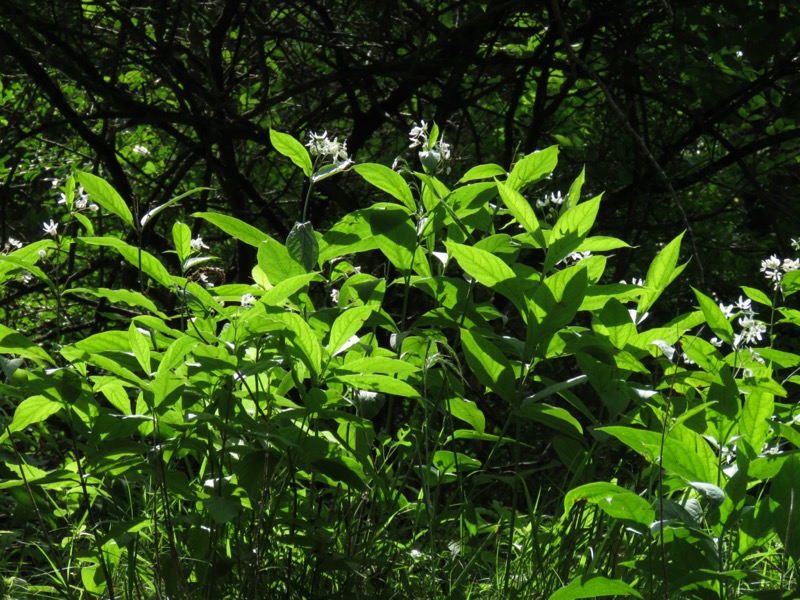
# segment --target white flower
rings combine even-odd
[[[47,255],[47,253],[45,249],[42,249],[38,250],[38,255],[41,260],[45,259]]]
[[[450,160],[451,154],[450,145],[444,142],[443,137],[437,141],[435,145],[436,150],[440,153],[442,159],[446,161]]]
[[[59,194],[59,198],[58,199],[57,204],[66,204],[66,196],[63,192]]]
[[[752,307],[752,300],[749,298],[744,298],[740,295],[736,303],[736,307],[742,312],[750,315],[754,314]]]
[[[21,276],[22,282],[26,285],[31,283],[34,279],[33,275],[28,271],[24,271],[22,275]]]
[[[788,272],[800,270],[800,259],[794,259],[796,260],[788,259],[784,259],[783,264],[782,262],[781,268],[784,272],[788,273]]]
[[[428,137],[428,124],[423,120],[421,120],[420,124],[413,127],[409,133],[409,138],[410,142],[409,148],[413,148],[424,145],[427,141]]]
[[[133,153],[138,155],[141,156],[145,156],[149,155],[150,152],[148,148],[142,145],[134,145],[131,149]]]
[[[796,251],[800,251],[800,239],[796,238],[792,238],[791,240],[791,244],[792,248]]]
[[[79,186],[77,192],[78,196],[74,203],[76,209],[81,210],[85,209],[87,207],[88,203],[89,194],[84,190],[82,186]]]
[[[7,241],[7,245],[12,248],[17,249],[21,249],[23,246],[22,242],[12,237],[9,237]]]
[[[330,295],[331,299],[334,304],[338,304],[339,300],[339,289],[335,288],[331,290]]]
[[[204,249],[210,249],[203,241],[201,237],[198,237],[191,240],[190,243],[191,248],[196,251],[200,251]]]
[[[560,205],[564,203],[564,199],[562,196],[560,191],[556,192],[558,193],[551,193],[549,197],[549,203],[556,205]]]
[[[740,347],[743,345],[749,345],[757,341],[760,342],[762,339],[762,334],[766,333],[767,329],[766,324],[761,321],[755,320],[749,317],[740,317],[739,324],[742,329],[741,333],[736,335],[734,341],[734,347]]]
[[[572,265],[576,264],[583,260],[592,256],[592,254],[589,250],[584,252],[574,252],[568,255],[566,258],[558,262],[564,262],[565,264]]]
[[[253,305],[256,301],[255,297],[251,293],[247,293],[242,296],[240,301],[242,307],[249,307]]]
[[[721,347],[723,343],[720,339],[715,336],[710,339],[710,343],[716,347]]]
[[[777,289],[784,274],[780,271],[782,262],[777,256],[773,255],[770,258],[762,261],[760,270],[764,273],[767,278],[775,283]]]
[[[43,223],[42,227],[45,233],[49,235],[54,237],[57,235],[57,231],[58,225],[52,219],[48,222]]]
[[[347,155],[346,141],[340,144],[335,137],[329,140],[326,130],[322,135],[312,131],[309,135],[309,141],[306,145],[309,149],[311,156],[331,157],[334,164],[350,160]]]
[[[92,203],[90,204],[89,204],[88,208],[93,211],[96,212],[99,210],[99,206],[97,204],[93,203]]]
[[[726,319],[730,319],[734,314],[734,305],[726,305],[719,302],[719,307],[723,314]]]

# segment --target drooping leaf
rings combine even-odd
[[[142,216],[140,221],[142,229],[156,216],[165,209],[175,204],[184,198],[198,192],[210,190],[212,188],[198,187],[184,193],[176,197],[171,199],[164,203],[155,207]]]
[[[405,381],[387,375],[377,374],[337,374],[333,378],[333,380],[351,386],[356,389],[372,391],[409,398],[417,398],[421,395],[415,388]]]
[[[90,245],[112,247],[129,263],[136,268],[139,269],[163,287],[171,289],[176,280],[173,277],[157,258],[145,250],[137,248],[128,244],[120,239],[107,236],[105,237],[82,237],[77,239],[82,242]]]
[[[317,266],[317,262],[319,255],[319,244],[315,233],[312,224],[309,222],[300,223],[296,222],[288,235],[286,243],[286,247],[290,255],[308,271],[312,270]]]
[[[717,302],[702,293],[696,289],[692,288],[697,298],[706,321],[716,336],[721,340],[729,344],[733,342],[734,335],[732,326],[722,311]]]
[[[95,175],[85,172],[77,171],[75,175],[76,180],[81,184],[86,192],[90,195],[90,199],[97,204],[118,217],[134,231],[136,228],[131,211],[123,199],[113,187],[103,179]]]
[[[300,167],[303,173],[307,177],[311,177],[313,172],[313,165],[309,154],[306,148],[300,142],[290,135],[270,129],[269,134],[271,143],[277,152],[290,159],[296,166]]]
[[[9,433],[20,431],[31,425],[42,422],[57,412],[62,408],[62,404],[59,402],[41,395],[35,395],[27,398],[20,403],[16,408],[13,419],[6,429],[0,436],[0,443],[6,440]]]
[[[0,324],[0,353],[5,354],[9,354],[32,360],[37,363],[45,362],[51,365],[56,365],[55,361],[50,357],[48,353],[21,333],[4,325]]]
[[[467,399],[457,396],[453,396],[446,400],[445,406],[446,410],[453,416],[470,425],[478,434],[483,434],[485,430],[485,417],[482,411],[478,407],[477,403]]]
[[[160,311],[152,301],[145,295],[135,291],[123,289],[97,288],[88,288],[82,287],[66,290],[63,294],[87,294],[99,298],[107,300],[111,303],[123,303],[133,307],[141,308],[163,319],[168,319],[167,315]]]
[[[511,363],[498,347],[483,335],[477,332],[472,332],[466,329],[461,329],[461,339],[466,359],[471,371],[481,385],[486,387],[514,406],[517,402],[516,378]]]
[[[237,239],[249,245],[256,247],[268,240],[270,236],[249,224],[234,217],[227,215],[217,213],[205,212],[199,212],[190,215],[195,218],[202,218]]]

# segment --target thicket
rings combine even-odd
[[[742,287],[739,299],[714,297],[714,290],[694,289],[695,308],[662,322],[650,315],[669,284],[682,286],[681,235],[662,246],[639,280],[619,283],[606,271],[610,257],[629,246],[623,239],[590,234],[603,199],[584,194],[583,172],[565,190],[552,188],[558,148],[529,153],[507,167],[483,163],[448,181],[450,147],[436,127],[420,123],[410,133],[416,167],[352,162],[345,147],[328,134],[312,134],[306,144],[271,129],[273,149],[292,162],[305,181],[295,226],[281,239],[227,213],[200,211],[166,229],[170,247],[161,254],[141,242],[179,206],[191,207],[192,192],[145,211],[130,206],[105,180],[80,170],[59,183],[61,207],[43,223],[42,238],[25,245],[8,238],[0,261],[3,424],[0,446],[3,593],[5,597],[128,598],[580,598],[606,596],[650,598],[782,598],[795,593],[800,545],[798,429],[794,394],[800,357],[780,344],[800,322],[793,300],[800,261],[772,256],[761,263],[768,289]],[[347,213],[330,227],[316,231],[305,215],[321,180],[341,176],[364,179],[380,201]],[[239,244],[250,247],[257,257],[248,282],[225,282],[225,260]],[[126,285],[108,289],[102,269],[121,271]],[[37,286],[15,304],[20,286]]]

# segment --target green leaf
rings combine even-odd
[[[516,379],[512,365],[500,349],[480,333],[461,328],[461,339],[466,359],[471,371],[475,376],[479,383],[486,387],[514,406],[518,399],[516,387]]]
[[[172,371],[179,365],[184,364],[184,358],[198,343],[198,339],[186,335],[172,342],[162,358],[157,370],[157,374],[166,373]]]
[[[303,265],[295,260],[284,245],[277,241],[271,238],[267,238],[258,246],[257,261],[259,267],[267,277],[270,284],[274,286],[285,280],[295,276],[306,275],[307,272]]]
[[[458,396],[453,396],[446,401],[446,410],[453,416],[470,425],[478,434],[483,434],[485,430],[485,419],[484,415],[475,402]]]
[[[307,177],[311,177],[313,172],[313,167],[311,159],[307,150],[302,144],[290,135],[270,129],[270,140],[275,150],[292,161],[296,166],[300,167],[303,173]]]
[[[527,200],[515,189],[501,182],[497,182],[497,187],[500,196],[503,202],[520,225],[529,233],[533,236],[536,241],[541,247],[545,247],[546,243],[541,231],[539,222],[532,208]]]
[[[370,228],[380,250],[398,270],[405,272],[411,269],[417,240],[417,234],[407,209],[401,206],[385,203],[379,203],[367,209]]]
[[[151,374],[150,349],[150,345],[149,338],[139,331],[132,322],[129,327],[129,333],[128,337],[131,350],[146,375]]]
[[[753,288],[745,286],[741,286],[742,291],[744,292],[746,296],[755,302],[772,308],[772,302],[766,294],[760,290]]]
[[[369,209],[363,209],[354,211],[344,216],[324,234],[322,239],[319,260],[323,264],[328,261],[349,254],[376,249],[378,244],[373,235],[369,222]]]
[[[173,242],[180,262],[183,266],[191,254],[192,250],[191,245],[191,231],[187,224],[176,221],[172,228],[172,232]]]
[[[45,362],[55,366],[55,362],[45,351],[22,334],[4,325],[0,324],[0,353],[5,354],[9,354],[32,360],[38,364]]]
[[[147,251],[139,249],[126,243],[121,239],[110,237],[82,237],[77,239],[86,244],[98,246],[112,247],[127,261],[133,266],[152,278],[155,281],[165,288],[171,289],[175,280],[172,276],[158,259]]]
[[[574,600],[607,596],[617,596],[641,598],[643,597],[627,584],[620,580],[614,580],[598,575],[591,575],[587,576],[581,576],[574,580],[567,586],[561,588],[551,595],[549,600]]]
[[[338,316],[331,327],[327,349],[331,357],[334,356],[350,347],[350,340],[360,329],[373,312],[373,308],[369,306],[363,306],[359,307],[352,307],[345,310]]]
[[[322,373],[322,348],[319,340],[304,318],[295,313],[284,312],[268,316],[269,320],[282,321],[285,326],[285,336],[294,351],[295,357],[301,360],[308,368],[314,379]]]
[[[278,306],[285,300],[301,290],[306,288],[311,281],[316,280],[322,280],[321,275],[315,273],[307,273],[290,277],[282,281],[270,289],[261,296],[261,300],[268,306]]]
[[[720,308],[717,302],[692,287],[697,298],[706,321],[716,336],[720,339],[729,344],[733,342],[734,333],[731,325]]]
[[[576,205],[580,202],[580,198],[583,185],[585,181],[585,165],[579,175],[574,181],[570,187],[566,200],[567,207],[570,208]]]
[[[317,261],[319,257],[319,244],[312,225],[309,221],[302,223],[296,222],[287,237],[286,246],[290,256],[299,263],[308,271],[313,270],[317,265]]]
[[[416,211],[416,207],[414,199],[408,185],[401,175],[393,170],[383,165],[371,163],[355,164],[352,168],[365,180],[377,188],[387,193],[399,201],[412,212]]]
[[[507,176],[505,169],[498,165],[494,164],[483,164],[470,168],[461,178],[457,183],[463,183],[478,180],[488,179],[498,177],[503,177]]]
[[[580,424],[566,409],[549,405],[544,403],[528,403],[514,413],[521,416],[543,424],[548,427],[579,438],[583,433],[583,429]]]
[[[646,276],[645,285],[636,310],[641,314],[647,311],[666,288],[683,270],[687,264],[677,266],[681,242],[685,233],[681,233],[661,250],[651,263]]]
[[[508,186],[516,190],[520,190],[527,185],[534,182],[551,173],[555,168],[557,164],[559,150],[557,146],[552,146],[543,150],[535,152],[526,156],[517,162],[512,169],[507,181]]]
[[[14,416],[6,431],[0,437],[0,443],[6,440],[9,433],[20,431],[33,424],[40,423],[60,410],[62,407],[62,403],[40,395],[35,395],[27,398],[18,405],[14,413]]]
[[[64,292],[64,294],[88,294],[95,297],[108,300],[111,304],[121,302],[133,307],[141,308],[163,319],[168,319],[167,315],[161,312],[151,300],[141,293],[124,289],[94,288],[73,288]]]
[[[119,218],[132,229],[136,229],[133,217],[126,203],[113,187],[103,179],[92,174],[78,171],[75,175],[76,180],[81,184],[86,192],[91,196],[91,200]]]
[[[774,412],[774,398],[772,394],[758,390],[745,395],[744,403],[739,424],[739,435],[743,436],[737,441],[737,444],[747,443],[756,454],[760,453],[769,435],[771,419]]]
[[[211,190],[211,188],[202,187],[198,187],[169,200],[161,205],[155,207],[147,212],[140,220],[142,229],[147,225],[147,223],[165,209],[175,204],[184,198],[197,192]]]
[[[800,560],[800,510],[798,510],[798,498],[800,498],[800,457],[794,454],[788,456],[777,475],[773,478],[769,490],[769,500],[776,505],[773,511],[773,526],[784,545],[785,550],[794,561]]]
[[[568,492],[564,500],[564,507],[565,515],[569,513],[574,504],[578,502],[585,502],[596,505],[610,516],[617,519],[630,520],[648,527],[652,524],[655,518],[655,511],[646,500],[629,490],[608,482],[596,482],[583,485]]]
[[[204,212],[200,212],[190,215],[195,218],[202,218],[211,223],[226,233],[239,240],[249,245],[257,247],[271,237],[249,224],[230,216],[217,213]]]
[[[599,196],[566,210],[560,217],[551,231],[544,266],[545,273],[551,271],[556,264],[578,249],[594,224],[599,208],[601,197]]]
[[[487,287],[494,288],[499,284],[516,278],[516,274],[502,259],[491,253],[476,247],[444,241],[448,255],[456,259],[463,270],[478,282]]]
[[[404,381],[387,375],[377,374],[337,374],[332,379],[335,381],[351,386],[356,389],[372,391],[409,398],[418,398],[420,396],[416,389]]]

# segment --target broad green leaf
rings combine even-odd
[[[507,357],[501,352],[499,348],[479,332],[472,332],[466,329],[461,329],[461,339],[466,359],[472,373],[481,385],[486,387],[514,406],[518,400],[516,386],[516,379],[513,368]]]
[[[681,242],[685,233],[681,233],[661,250],[651,263],[648,270],[645,282],[645,288],[640,298],[637,309],[640,314],[646,312],[671,282],[682,272],[686,265],[677,266]]]
[[[162,204],[155,207],[147,212],[140,220],[142,229],[147,225],[147,223],[165,209],[175,204],[184,198],[197,192],[211,190],[211,188],[202,187],[198,187],[169,200]]]
[[[369,220],[369,208],[351,212],[344,216],[323,235],[320,246],[319,262],[323,264],[328,261],[346,255],[376,249],[378,244],[373,235]]]
[[[453,396],[446,400],[445,405],[445,409],[453,416],[470,425],[478,434],[483,434],[485,430],[485,419],[484,415],[475,402],[458,396]]]
[[[729,344],[733,342],[734,335],[732,326],[722,311],[717,302],[702,293],[696,289],[692,288],[697,298],[703,313],[709,326],[718,338]]]
[[[336,319],[331,327],[327,349],[330,355],[334,356],[349,347],[348,342],[360,329],[373,312],[373,308],[369,306],[363,306],[359,307],[351,307],[344,310]]]
[[[756,454],[760,453],[769,434],[771,419],[774,413],[774,399],[773,395],[759,390],[746,395],[739,422],[739,444],[747,443]]]
[[[620,580],[612,579],[597,575],[591,575],[587,576],[580,576],[574,580],[567,586],[561,588],[550,596],[548,600],[574,600],[610,596],[614,596],[643,598],[638,592],[627,584]]]
[[[387,375],[377,374],[337,374],[332,377],[333,380],[350,386],[356,389],[372,391],[409,398],[417,398],[420,396],[416,389],[406,382]]]
[[[180,263],[183,265],[189,257],[192,251],[191,244],[191,231],[187,224],[176,221],[172,228],[172,233],[173,241]]]
[[[346,374],[359,373],[363,374],[374,373],[398,375],[405,379],[410,375],[417,374],[420,368],[405,360],[401,360],[394,357],[382,356],[367,356],[353,359],[348,358],[342,365],[334,367],[335,374]]]
[[[146,375],[151,374],[150,346],[149,337],[140,332],[132,322],[129,327],[129,332],[128,336],[130,348]]]
[[[272,238],[267,238],[258,247],[257,259],[258,265],[267,277],[271,285],[276,285],[289,278],[308,274],[304,266],[293,258],[286,247]]]
[[[605,236],[591,236],[583,240],[580,245],[576,248],[575,252],[604,252],[622,248],[630,248],[630,245],[623,241],[613,237]]]
[[[519,416],[525,417],[543,424],[550,428],[579,438],[583,433],[583,429],[580,424],[566,409],[549,405],[544,403],[529,403],[514,412]]]
[[[141,250],[128,244],[121,239],[110,237],[82,237],[78,240],[89,245],[112,247],[130,264],[144,273],[165,288],[172,289],[175,279],[157,258],[145,250]]]
[[[407,208],[411,211],[416,211],[416,207],[414,199],[408,185],[401,175],[393,170],[383,165],[371,163],[361,163],[353,166],[352,169],[368,182],[377,188],[387,193],[399,201]]]
[[[745,286],[740,286],[745,295],[753,301],[771,308],[772,306],[772,302],[768,296],[762,291],[757,289]]]
[[[66,294],[88,294],[95,297],[105,299],[112,303],[123,303],[133,307],[141,308],[163,319],[168,319],[167,315],[158,310],[155,304],[146,296],[138,292],[124,289],[96,288],[74,288],[63,292]]]
[[[271,142],[276,151],[290,159],[296,166],[300,167],[303,173],[307,177],[311,177],[313,172],[313,167],[311,159],[307,150],[300,142],[290,135],[270,129],[269,133]]]
[[[218,213],[200,212],[190,215],[195,218],[202,218],[214,225],[226,233],[246,244],[256,247],[271,238],[265,233],[249,224],[234,217]]]
[[[403,272],[411,271],[417,240],[417,234],[407,209],[401,206],[385,203],[379,203],[367,209],[371,233],[374,237],[380,250],[396,268]]]
[[[585,165],[581,171],[581,172],[571,185],[566,200],[567,207],[570,208],[576,205],[580,202],[580,198],[583,185],[585,182]]]
[[[111,185],[101,178],[89,173],[77,171],[75,175],[76,180],[82,185],[84,189],[90,196],[92,201],[96,203],[111,213],[117,216],[132,229],[136,229],[133,217],[129,208],[123,199]]]
[[[51,365],[56,365],[55,361],[49,356],[47,352],[23,335],[15,330],[0,324],[0,353],[13,355],[32,360],[38,364],[45,362]]]
[[[493,288],[502,282],[515,279],[516,274],[503,260],[491,253],[476,247],[445,241],[445,245],[449,256],[455,258],[463,270],[474,279],[486,287]]]
[[[558,146],[552,146],[543,150],[535,152],[526,156],[521,159],[514,165],[506,183],[513,189],[520,190],[527,185],[534,182],[551,173],[556,168],[558,157]]]
[[[798,499],[800,499],[800,457],[795,454],[787,457],[777,475],[772,479],[769,491],[770,504],[774,504],[772,525],[783,543],[785,551],[795,561],[800,560],[800,511],[798,507]]]
[[[261,300],[268,306],[279,306],[285,300],[301,290],[305,289],[311,281],[318,281],[323,280],[319,274],[314,272],[290,277],[282,281],[274,286],[261,296]]]
[[[322,348],[319,340],[307,322],[299,314],[288,312],[273,314],[267,318],[285,323],[285,337],[295,351],[295,356],[305,364],[315,379],[322,373]]]
[[[172,342],[162,357],[157,370],[157,374],[173,371],[179,365],[184,364],[184,358],[198,343],[197,339],[186,335]]]
[[[497,188],[501,198],[509,211],[523,228],[544,248],[546,243],[540,229],[540,224],[535,214],[528,201],[515,189],[501,182],[497,182]]]
[[[534,293],[525,300],[532,317],[528,319],[526,332],[525,353],[526,360],[542,353],[548,346],[552,337],[563,327],[571,323],[583,301],[588,285],[587,269],[581,263],[559,271],[538,284]]]
[[[787,273],[786,273],[780,283],[781,289],[785,297],[787,297],[797,292],[800,288],[800,271],[792,271]]]
[[[18,269],[19,261],[26,264],[34,264],[40,259],[38,254],[40,250],[47,251],[55,248],[57,244],[51,239],[44,239],[28,244],[4,256],[0,255],[0,283],[2,283],[8,274]],[[5,259],[14,258],[14,262]]]
[[[62,408],[62,403],[38,394],[27,398],[20,403],[15,410],[13,418],[6,430],[0,436],[0,443],[6,440],[9,433],[20,431],[33,424],[40,423],[57,412]]]
[[[300,223],[296,222],[288,235],[286,243],[286,248],[290,255],[308,271],[312,270],[316,267],[319,254],[319,244],[315,233],[312,224],[309,222]]]
[[[594,224],[602,197],[598,196],[565,211],[559,218],[550,234],[544,266],[544,271],[549,272],[561,261],[580,247]]]
[[[596,505],[610,516],[614,518],[633,521],[648,527],[652,524],[655,518],[655,512],[650,503],[633,492],[629,490],[608,482],[596,482],[583,485],[568,492],[564,500],[564,508],[565,514],[569,513],[573,505],[579,502],[585,502]]]
[[[505,169],[498,165],[494,164],[483,164],[470,168],[461,178],[458,183],[463,183],[478,180],[488,179],[498,177],[503,177],[507,176]]]
[[[698,434],[681,425],[675,425],[664,440],[663,456],[661,456],[662,433],[623,426],[600,427],[597,431],[602,431],[611,435],[644,457],[653,464],[659,465],[688,481],[699,481],[717,484],[719,476],[718,459],[706,441]]]

